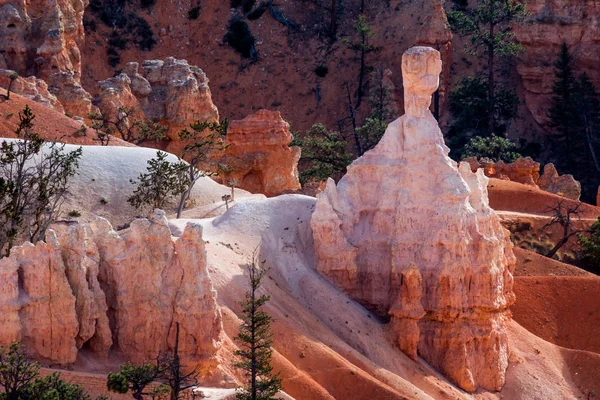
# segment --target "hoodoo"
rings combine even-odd
[[[384,319],[391,318],[389,326],[400,348],[414,359],[419,355],[466,391],[474,391],[479,387],[498,391],[504,383],[508,360],[508,344],[506,324],[510,318],[508,308],[514,301],[512,272],[515,261],[508,232],[500,224],[500,220],[488,204],[487,179],[481,170],[473,174],[467,164],[458,165],[450,159],[438,124],[429,110],[432,93],[437,89],[442,65],[439,52],[429,47],[413,47],[404,53],[402,60],[406,114],[390,124],[379,144],[353,163],[337,185],[330,179],[324,192],[320,194],[311,222],[314,237],[318,271],[350,296]]]

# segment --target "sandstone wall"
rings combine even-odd
[[[30,2],[23,0],[9,0],[0,4],[0,68],[11,69],[25,76],[34,75],[46,81],[54,72],[73,72],[80,76],[81,72],[81,56],[79,48],[84,39],[83,17],[84,9],[88,4],[88,0],[64,0],[58,1],[36,0]]]
[[[403,58],[406,115],[391,123],[379,144],[349,166],[347,173],[337,185],[329,179],[325,191],[319,195],[311,223],[314,237],[318,271],[346,293],[382,318],[391,318],[390,329],[397,344],[410,357],[420,356],[465,390],[474,391],[479,387],[498,391],[504,383],[509,354],[506,321],[511,317],[508,308],[514,301],[512,271],[515,261],[508,232],[502,226],[498,217],[488,205],[487,179],[481,170],[475,175],[465,162],[458,168],[450,158],[437,122],[428,110],[432,94],[437,87],[441,65],[439,53],[431,48],[415,47],[407,51]]]
[[[199,225],[189,224],[179,240],[173,240],[164,213],[159,212],[152,218],[135,220],[127,233],[119,236],[105,219],[99,218],[89,225],[58,226],[56,231],[48,231],[47,241],[36,244],[26,243],[13,249],[10,256],[0,260],[0,283],[4,289],[0,298],[0,345],[7,345],[16,340],[21,340],[32,358],[51,364],[67,365],[75,362],[79,350],[85,345],[99,358],[106,357],[109,351],[117,351],[127,359],[137,363],[153,359],[162,351],[170,350],[174,344],[175,321],[180,323],[180,351],[185,362],[201,365],[206,372],[214,366],[212,357],[220,345],[222,328],[220,311],[216,303],[216,294],[207,271],[202,229]]]
[[[527,11],[531,14],[526,25],[515,27],[515,32],[519,41],[525,47],[525,52],[519,56],[517,69],[523,80],[526,104],[536,121],[544,127],[548,127],[549,119],[547,115],[547,110],[550,104],[552,85],[555,79],[554,68],[562,42],[565,41],[574,58],[574,65],[576,74],[586,71],[596,87],[600,87],[600,71],[598,67],[600,63],[600,1],[594,0],[579,2],[568,2],[560,0],[533,0],[527,2]]]
[[[289,146],[293,139],[289,124],[283,119],[278,111],[259,110],[258,112],[238,121],[232,121],[229,126],[226,138],[226,143],[229,147],[224,151],[219,163],[225,164],[229,172],[223,180],[235,180],[240,188],[255,193],[261,193],[271,197],[300,189],[299,177],[297,168],[300,157],[301,148]]]

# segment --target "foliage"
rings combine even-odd
[[[579,245],[581,246],[582,250],[583,259],[585,263],[592,266],[596,269],[600,269],[600,216],[592,225],[589,231],[589,235],[587,236],[580,234],[578,236]]]
[[[186,159],[189,163],[180,162],[178,168],[183,171],[182,178],[184,182],[185,190],[181,194],[178,210],[177,218],[180,218],[185,202],[188,199],[195,184],[200,177],[213,175],[209,172],[199,170],[200,164],[206,162],[209,155],[225,150],[228,146],[224,142],[224,138],[227,132],[229,121],[226,119],[220,122],[198,121],[190,126],[191,130],[185,129],[179,133],[180,140],[187,143],[183,149],[182,158]]]
[[[259,267],[255,253],[251,262],[248,266],[250,289],[245,295],[245,301],[240,302],[242,309],[242,322],[238,335],[235,339],[240,343],[240,349],[234,353],[241,359],[235,366],[243,370],[246,381],[245,386],[238,391],[236,399],[241,400],[271,400],[282,389],[281,380],[278,374],[273,375],[273,367],[271,366],[272,348],[273,339],[270,327],[272,319],[262,308],[271,298],[266,295],[257,296],[263,278],[267,270]]]
[[[14,81],[19,77],[18,73],[16,72],[12,72],[9,76],[9,84],[7,89],[6,100],[9,100],[10,98],[11,89]]]
[[[486,94],[487,100],[487,135],[497,133],[497,114],[496,99],[498,90],[503,90],[496,82],[496,58],[514,56],[523,51],[523,47],[515,41],[515,35],[512,28],[514,24],[522,24],[527,16],[525,5],[512,0],[481,0],[475,8],[470,9],[460,7],[448,13],[448,20],[453,31],[470,38],[465,50],[474,56],[487,58],[487,90]],[[511,114],[511,120],[515,114]]]
[[[167,138],[166,133],[169,127],[153,122],[146,122],[141,119],[137,118],[138,111],[133,107],[120,106],[117,110],[115,118],[111,119],[101,113],[90,113],[88,117],[92,120],[91,126],[95,131],[98,140],[103,145],[108,145],[111,135],[118,133],[122,139],[128,142],[136,144],[149,140],[162,140]]]
[[[81,148],[68,152],[64,151],[66,145],[53,142],[44,148],[45,141],[33,130],[35,116],[27,105],[19,115],[19,125],[15,132],[19,140],[12,142],[4,141],[0,146],[0,227],[0,249],[8,255],[16,239],[26,234],[28,240],[35,242],[44,238],[47,227],[56,220],[68,191],[69,179],[76,174],[82,152]]]
[[[370,45],[370,40],[375,34],[371,27],[367,23],[366,16],[362,13],[355,23],[353,27],[355,34],[355,39],[353,40],[346,38],[342,39],[342,42],[351,50],[357,53],[360,66],[359,71],[357,97],[355,108],[360,106],[364,93],[365,76],[369,69],[366,60],[367,56],[371,53],[379,52],[382,49],[371,44]]]
[[[148,205],[154,208],[164,208],[172,198],[180,195],[185,192],[186,188],[185,176],[186,168],[186,164],[175,162],[171,162],[167,160],[168,154],[161,151],[157,151],[157,157],[148,160],[147,172],[140,174],[137,181],[131,180],[132,184],[137,185],[132,196],[128,198],[128,202],[134,207],[138,209]]]
[[[112,29],[111,40],[107,49],[107,54],[110,66],[115,67],[120,63],[120,56],[118,50],[123,50],[126,44],[131,43],[135,44],[140,50],[147,51],[151,51],[157,42],[151,27],[145,19],[133,12],[126,11],[127,2],[124,0],[91,0],[89,4],[89,8],[92,14],[108,27]],[[143,8],[151,8],[154,4],[155,0],[141,0],[139,5]],[[114,40],[118,40],[123,45],[117,45]],[[90,20],[86,19],[88,27],[90,25]]]
[[[23,349],[21,348],[19,343],[15,342],[8,349],[0,348],[0,385],[3,389],[5,400],[18,400],[24,397],[28,389],[35,379],[39,374],[39,365],[28,360]]]
[[[502,161],[510,163],[521,157],[521,154],[516,152],[516,145],[508,139],[493,135],[489,137],[473,137],[469,142],[462,150],[462,158],[476,157],[479,158],[487,158],[496,161]]]
[[[258,60],[258,53],[255,47],[255,39],[250,31],[247,23],[243,21],[238,16],[234,16],[228,24],[227,32],[225,35],[223,40],[227,43],[243,57],[253,60]]]
[[[131,392],[132,397],[137,400],[143,400],[143,396],[156,394],[157,388],[150,388],[147,390],[148,386],[161,376],[162,372],[160,367],[150,363],[146,363],[141,365],[137,365],[130,363],[125,363],[120,366],[119,372],[115,373],[109,373],[107,377],[107,388],[111,391],[118,393],[125,394]],[[159,389],[159,391],[164,392],[164,387]]]
[[[467,144],[471,137],[478,136],[487,136],[489,132],[488,119],[491,111],[494,115],[495,127],[495,134],[504,135],[510,122],[518,112],[519,100],[514,89],[503,89],[496,85],[495,90],[495,100],[493,104],[493,110],[490,110],[489,85],[485,78],[479,76],[464,78],[458,83],[449,96],[452,119],[451,124],[446,136],[448,144],[452,151],[451,155],[456,158],[459,150]]]
[[[555,132],[556,140],[554,152],[558,166],[567,173],[571,173],[581,180],[584,198],[593,199],[596,193],[596,189],[600,181],[600,163],[598,159],[600,132],[600,99],[593,84],[585,73],[581,74],[578,79],[575,78],[572,65],[573,60],[565,43],[563,43],[555,65],[555,73],[556,79],[553,85],[553,96],[548,114],[552,127]]]
[[[199,18],[201,7],[198,5],[189,10],[188,13],[188,19],[193,20],[195,20]]]
[[[158,364],[162,370],[161,379],[165,382],[165,386],[169,388],[171,400],[176,400],[180,399],[181,393],[187,389],[191,388],[198,385],[198,382],[197,378],[200,372],[199,366],[187,372],[183,371],[179,354],[179,322],[176,322],[176,333],[175,344],[172,355],[168,353],[162,354],[159,358]]]
[[[0,400],[91,400],[91,396],[79,385],[69,383],[60,378],[60,374],[56,372],[48,376],[42,378],[39,374],[40,368],[38,363],[28,360],[23,349],[17,341],[8,348],[0,348],[0,387],[2,387],[4,393],[0,393]],[[104,396],[100,396],[96,400],[106,400]]]
[[[321,181],[333,176],[342,175],[352,160],[352,155],[348,153],[346,140],[341,136],[339,132],[330,132],[323,124],[317,124],[312,126],[310,130],[306,132],[304,139],[295,138],[294,143],[302,147],[302,152],[301,161],[308,166],[300,173],[300,180],[303,184],[312,180]]]

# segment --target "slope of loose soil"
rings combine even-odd
[[[555,277],[570,276],[597,277],[594,274],[574,266],[554,260],[536,253],[515,247],[514,252],[517,258],[517,265],[514,274],[515,277],[530,276],[557,276]],[[517,302],[519,302],[520,298],[517,298]]]
[[[0,99],[0,137],[9,138],[16,138],[15,131],[19,123],[19,113],[23,111],[26,105],[30,107],[36,117],[34,121],[35,127],[35,131],[43,138],[49,141],[57,141],[65,143],[84,145],[96,145],[99,143],[93,139],[95,136],[93,130],[87,128],[86,135],[76,132],[81,127],[82,123],[17,94],[11,93],[10,100]],[[108,144],[112,146],[135,146],[120,139],[114,138]],[[4,94],[6,92],[1,88],[0,93]]]
[[[576,276],[551,277],[545,276],[522,276],[515,279],[515,293],[518,299],[512,308],[514,319],[531,332],[540,337],[553,343],[566,347],[600,353],[600,321],[600,277]],[[600,369],[597,372],[600,378]]]
[[[564,206],[575,206],[578,202],[526,185],[520,183],[492,178],[489,182],[488,186],[490,206],[497,211],[510,211],[522,213],[541,215],[550,215],[548,208],[556,205],[557,201],[563,201]],[[600,208],[585,203],[581,203],[580,210],[581,214],[581,218],[596,219],[600,214]]]
[[[413,362],[388,341],[386,325],[319,276],[314,269],[314,251],[309,223],[315,200],[306,196],[289,195],[276,198],[241,202],[218,218],[197,221],[203,225],[210,273],[219,294],[219,302],[224,311],[225,329],[229,336],[235,335],[239,321],[236,316],[240,309],[237,303],[247,289],[244,270],[254,251],[258,248],[259,258],[270,269],[262,290],[273,298],[268,304],[268,312],[274,317],[275,351],[275,368],[283,373],[285,390],[296,399],[467,399],[472,397],[454,387],[421,360]],[[561,348],[538,338],[513,321],[509,326],[510,362],[506,384],[500,393],[478,392],[473,397],[483,399],[568,399],[585,398],[590,390],[600,394],[600,355]],[[187,221],[171,220],[176,235]]]

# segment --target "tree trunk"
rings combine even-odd
[[[353,133],[355,140],[355,145],[358,157],[362,156],[362,150],[360,140],[357,133],[356,128],[356,119],[354,111],[354,107],[353,107],[348,83],[346,83],[347,95],[348,105],[350,114],[351,122],[352,120]]]
[[[494,48],[493,41],[495,24],[490,23],[490,37],[492,42],[488,45],[488,94],[489,98],[488,123],[488,133],[490,136],[494,134],[495,128],[495,117],[494,113],[495,105],[494,72]],[[494,1],[490,2],[490,7],[492,7],[493,2]]]
[[[14,79],[10,79],[9,85],[7,91],[7,100],[11,99],[10,98],[10,94],[12,85],[14,81]]]
[[[357,97],[357,102],[355,108],[359,108],[361,104],[363,95],[364,95],[363,91],[364,79],[365,68],[366,56],[366,48],[365,50],[366,43],[366,39],[363,33],[362,45],[363,44],[361,52],[361,62],[360,66],[359,77]]]
[[[330,32],[330,36],[333,40],[334,39],[336,38],[337,28],[337,0],[332,0],[331,3],[331,15]]]
[[[593,139],[590,123],[587,118],[588,117],[584,117],[585,131],[586,135],[586,139],[594,165],[597,171],[600,172],[600,167],[592,141]]]
[[[578,231],[574,231],[567,235],[562,238],[546,255],[546,257],[552,258],[559,250],[561,248],[566,244],[571,237],[579,233],[590,232],[586,230],[576,230]]]

